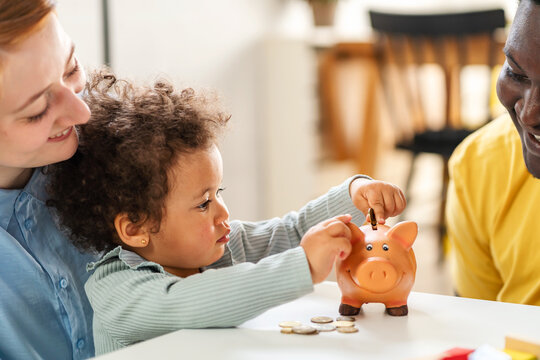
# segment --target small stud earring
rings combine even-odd
[[[147,240],[146,239],[142,239],[141,242],[141,244],[145,245],[147,242]]]

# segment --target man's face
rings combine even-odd
[[[540,5],[535,4],[534,0],[521,0],[504,49],[506,56],[506,61],[500,74],[497,85],[497,93],[500,100],[509,113],[521,138],[523,155],[527,167],[530,173],[537,178],[540,178]]]

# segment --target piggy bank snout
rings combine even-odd
[[[398,279],[398,273],[395,267],[390,262],[390,261],[384,258],[378,258],[369,258],[359,264],[355,272],[352,273],[353,279],[357,285],[372,292],[379,293],[383,293],[392,289],[395,285]]]

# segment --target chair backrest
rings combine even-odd
[[[501,49],[501,41],[496,40],[496,31],[506,25],[503,9],[490,10],[458,13],[428,14],[401,14],[373,11],[369,12],[372,27],[375,32],[375,50],[384,96],[389,114],[398,133],[398,138],[411,138],[416,133],[428,130],[431,125],[426,109],[429,104],[438,101],[430,97],[437,92],[422,79],[422,67],[428,64],[440,68],[439,74],[443,82],[440,105],[442,110],[441,121],[433,126],[441,128],[463,128],[461,99],[463,98],[461,85],[462,71],[467,65],[483,65],[489,69],[489,75],[493,74],[493,68],[504,61]],[[494,77],[488,76],[485,105],[489,109]],[[486,112],[485,118],[480,123],[488,122],[492,113]]]

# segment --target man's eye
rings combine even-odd
[[[506,71],[506,75],[513,80],[519,82],[523,82],[527,80],[528,80],[527,76],[520,74],[516,73],[509,68],[511,67],[507,67],[505,73]]]

